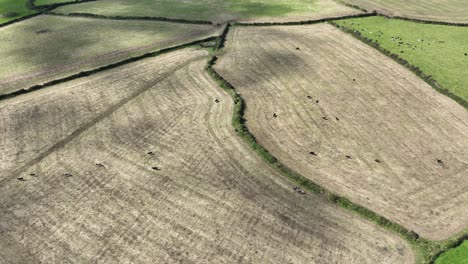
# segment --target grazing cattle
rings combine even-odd
[[[158,167],[152,167],[153,170],[159,170],[157,171],[162,170]]]
[[[375,159],[375,162],[380,163],[381,163],[381,160],[377,159]]]
[[[316,100],[317,105],[319,102],[319,100]]]
[[[444,164],[444,161],[440,159],[437,159],[438,164]]]
[[[275,112],[273,115],[274,118],[278,117],[278,116]]]
[[[220,102],[219,99],[215,99],[215,103],[219,103]]]
[[[339,121],[341,120],[337,117],[335,117],[337,121]]]
[[[296,47],[296,50],[300,50],[300,48],[298,47]]]
[[[37,175],[34,173],[30,173],[30,177],[31,176],[35,177]]]
[[[17,180],[22,181],[27,181],[22,177],[18,177]]]
[[[104,167],[105,166],[101,163],[96,163],[96,166],[100,167]]]
[[[149,155],[153,155],[151,156],[155,155],[154,152],[150,151],[146,153]]]
[[[348,159],[352,159],[353,158],[349,155],[346,155],[347,160]]]
[[[311,155],[316,156],[317,156],[317,153],[316,153],[312,151],[308,153]]]
[[[73,175],[67,172],[62,174],[62,175],[66,177],[70,177],[73,176]]]
[[[327,117],[323,117],[324,120],[328,120],[328,118]]]

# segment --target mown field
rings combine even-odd
[[[419,19],[437,21],[461,23],[468,23],[468,3],[464,0],[413,0],[409,1],[405,0],[343,0],[343,2],[359,6],[369,11],[377,10],[382,13],[392,16],[401,16]]]
[[[293,185],[255,155],[243,141],[237,137],[230,120],[234,106],[232,99],[216,85],[205,70],[208,52],[202,50],[186,49],[145,60],[0,102],[1,135],[9,141],[2,141],[2,175],[0,179],[0,213],[2,217],[0,237],[0,262],[43,263],[178,263],[331,263],[414,263],[414,257],[409,246],[400,238],[351,213],[337,208],[315,194],[300,195],[293,189]]]
[[[444,240],[467,226],[468,197],[466,176],[468,172],[468,114],[464,108],[436,91],[408,70],[369,46],[329,25],[322,24],[309,26],[263,27],[235,27],[230,31],[225,48],[215,68],[231,83],[235,86],[245,99],[247,106],[246,119],[247,125],[260,144],[287,166],[324,187],[374,211],[414,231],[426,239]]]
[[[380,46],[406,60],[411,64],[417,66],[428,75],[431,75],[440,84],[454,94],[468,101],[468,27],[423,24],[395,19],[388,19],[384,17],[370,17],[370,18],[342,20],[334,22],[343,27],[357,32],[367,38],[379,43]]]
[[[92,69],[151,51],[155,51],[220,34],[222,27],[207,25],[179,24],[155,21],[113,20],[43,15],[0,29],[0,76],[0,94],[10,93],[22,89],[83,71]]]
[[[435,263],[436,264],[467,264],[468,262],[468,241],[465,241],[463,244],[456,248],[452,249],[449,251],[440,256]]]
[[[76,12],[97,14],[111,16],[154,16],[192,20],[205,20],[217,22],[223,22],[236,20],[247,21],[291,21],[323,18],[330,16],[340,16],[360,13],[361,11],[339,4],[332,0],[298,0],[294,1],[280,0],[227,0],[229,1],[219,0],[185,1],[179,0],[146,0],[142,1],[124,0],[100,0],[100,1],[84,3],[76,5],[66,6],[57,9],[57,12],[70,13]]]
[[[28,15],[33,14],[35,11],[29,9],[26,5],[26,0],[0,0],[0,24],[3,23]]]

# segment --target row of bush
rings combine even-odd
[[[320,19],[314,20],[296,21],[286,22],[260,22],[248,23],[236,22],[232,25],[239,26],[262,26],[295,25],[303,25],[320,23],[332,21],[345,19],[356,18],[368,17],[377,15],[377,13],[373,12],[371,13],[357,14],[344,16],[327,18]]]
[[[203,39],[194,41],[176,46],[163,49],[153,52],[146,53],[135,57],[128,58],[118,62],[107,65],[90,70],[81,72],[62,78],[50,81],[39,85],[35,85],[31,87],[19,90],[9,93],[0,95],[0,100],[2,100],[41,89],[62,83],[83,77],[85,77],[102,71],[111,69],[143,59],[157,56],[162,54],[191,46],[197,45],[209,41],[216,41],[218,37],[211,37]]]
[[[411,64],[406,60],[402,58],[396,54],[382,47],[378,42],[363,36],[360,32],[337,24],[333,22],[329,23],[334,26],[343,31],[352,35],[363,42],[375,48],[385,55],[391,58],[400,64],[404,66],[410,70],[439,92],[451,98],[464,107],[468,109],[468,101],[452,93],[452,92],[438,84],[436,80],[430,75],[425,74],[420,68],[416,66]]]
[[[210,25],[214,24],[211,21],[195,20],[178,19],[172,18],[161,17],[145,16],[109,16],[87,13],[66,13],[68,14],[61,13],[49,12],[46,14],[52,15],[61,16],[84,17],[100,19],[124,20],[134,20],[157,21],[172,22],[190,24],[206,24]]]

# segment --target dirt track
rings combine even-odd
[[[348,197],[353,201],[373,210],[429,239],[445,239],[468,225],[468,113],[462,107],[434,90],[406,69],[370,47],[329,25],[322,24],[309,26],[248,28],[234,27],[229,35],[224,52],[215,68],[240,91],[247,103],[247,125],[258,141],[283,163],[335,193]]]
[[[0,102],[2,145],[8,152],[2,154],[0,192],[0,242],[9,244],[0,253],[0,262],[13,258],[19,261],[38,260],[49,263],[165,263],[169,262],[204,263],[412,263],[413,255],[408,245],[403,240],[348,212],[340,209],[312,194],[301,196],[292,190],[293,186],[262,161],[236,136],[230,123],[233,107],[232,99],[215,85],[204,69],[208,52],[189,49],[146,60],[95,75]],[[25,164],[81,128],[80,133],[43,157],[18,176],[12,177],[16,164]],[[71,173],[73,177],[65,177],[62,173]],[[22,176],[25,181],[15,179]]]

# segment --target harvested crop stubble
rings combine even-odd
[[[8,93],[42,83],[112,63],[131,57],[173,46],[216,35],[220,33],[221,28],[208,25],[193,25],[151,21],[118,21],[87,18],[48,16],[41,16],[0,29],[0,90],[0,94]]]
[[[412,1],[404,0],[344,0],[342,1],[350,4],[357,5],[370,11],[375,10],[390,16],[401,16],[419,19],[445,22],[462,23],[468,23],[468,5],[466,0],[410,0]]]
[[[363,12],[340,4],[332,0],[298,0],[294,1],[288,0],[204,0],[193,1],[173,0],[146,0],[142,1],[126,0],[100,0],[98,1],[69,6],[62,7],[56,10],[57,12],[68,13],[87,13],[111,16],[156,16],[177,19],[200,20],[206,20],[221,23],[234,20],[247,22],[280,22],[309,20],[322,18],[357,14]]]
[[[355,263],[413,263],[411,248],[400,238],[350,213],[335,207],[314,194],[300,195],[293,191],[291,184],[253,153],[235,133],[230,122],[234,105],[231,98],[216,85],[204,69],[209,53],[205,51],[185,50],[141,61],[92,76],[1,102],[2,111],[13,105],[18,109],[33,109],[39,106],[47,109],[36,119],[25,119],[37,125],[26,128],[14,121],[18,111],[10,111],[7,126],[22,130],[56,133],[64,139],[71,131],[61,127],[70,125],[82,132],[64,141],[45,156],[39,148],[40,159],[32,163],[21,158],[19,164],[30,163],[30,167],[15,176],[26,180],[20,181],[5,175],[0,184],[1,243],[8,243],[8,250],[0,252],[3,259],[22,253],[26,257],[49,263],[91,262],[108,263],[230,263],[234,262],[257,263],[322,263],[326,262]],[[55,117],[54,105],[66,105],[63,116]],[[27,143],[13,137],[18,155]],[[62,126],[46,125],[44,120],[61,120]],[[99,103],[108,109],[95,110]],[[11,137],[2,130],[2,138]],[[99,98],[112,101],[102,103]],[[48,139],[49,145],[58,144]]]
[[[321,25],[256,28],[235,27],[228,36],[225,51],[215,67],[245,98],[247,106],[246,118],[248,127],[262,145],[284,164],[328,189],[378,213],[429,239],[444,239],[468,225],[468,191],[468,112],[459,105],[437,92],[402,66],[361,42],[329,25]]]

